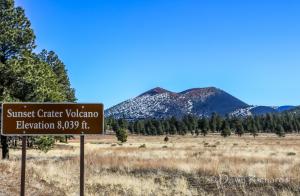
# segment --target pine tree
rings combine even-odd
[[[121,118],[117,120],[118,122],[119,127],[125,129],[129,128],[128,127],[128,123],[126,119],[122,118]]]
[[[119,123],[118,125],[118,121],[114,121],[112,125],[112,129],[114,132],[118,132],[116,131],[120,129]]]
[[[217,115],[216,118],[216,128],[218,132],[220,132],[222,127],[223,120],[221,116]]]
[[[170,126],[170,130],[169,133],[175,135],[173,134],[177,134],[179,130],[177,128],[177,119],[175,117],[171,117],[171,119],[169,121]]]
[[[140,134],[145,135],[145,124],[143,120],[139,120],[138,123],[138,129]]]
[[[139,134],[140,132],[140,130],[138,130],[138,124],[139,120],[135,120],[137,121],[134,121],[133,126],[133,130],[135,131],[132,131],[136,134]]]
[[[165,119],[163,122],[163,127],[165,135],[166,134],[171,134],[169,133],[170,129],[170,126],[169,121]]]
[[[255,116],[254,119],[254,123],[257,128],[258,131],[262,130],[261,120],[262,118],[257,117],[259,116]]]
[[[296,133],[299,133],[300,129],[300,121],[297,119],[295,119],[295,126],[296,128],[295,129]]]
[[[195,131],[196,136],[199,136],[200,132],[199,133],[199,128],[196,128]]]
[[[209,124],[210,124],[210,129],[212,132],[216,132],[217,128],[217,114],[214,112],[211,117]]]
[[[231,131],[228,119],[227,119],[225,120],[224,120],[222,125],[221,132],[221,136],[226,137],[231,135]]]
[[[277,125],[276,130],[276,134],[280,137],[284,137],[285,136],[285,132],[283,126],[281,125]]]
[[[75,90],[72,88],[71,87],[69,79],[66,68],[64,64],[59,58],[55,52],[53,51],[48,52],[48,51],[44,49],[38,56],[40,59],[41,60],[46,63],[51,67],[53,71],[56,75],[58,79],[58,84],[59,82],[60,87],[65,94],[66,99],[65,101],[71,102],[75,102],[76,100],[75,94]]]
[[[147,121],[146,119],[145,126],[145,131],[147,135],[156,135],[157,133],[156,134],[156,129],[154,125],[153,124],[153,120],[148,119]]]
[[[26,17],[23,9],[19,7],[14,7],[14,0],[1,0],[0,3],[0,79],[0,101],[31,102],[56,102],[68,100],[65,90],[61,88],[60,79],[61,75],[56,73],[48,63],[41,60],[33,51],[35,47],[35,36],[30,26],[30,22]],[[39,147],[46,149],[52,147],[51,137],[45,139],[33,138],[30,143],[34,143]],[[2,153],[2,158],[9,158],[7,141],[7,137],[1,135]]]
[[[150,127],[149,125],[150,129],[150,135],[158,135],[158,131],[156,127],[157,121],[158,120],[153,119],[149,121],[150,123],[149,122]]]
[[[259,135],[258,134],[257,132],[258,132],[256,125],[255,126],[255,123],[252,127],[251,131],[250,129],[250,133],[254,138]]]
[[[31,26],[30,22],[26,16],[24,10],[20,7],[15,7],[13,0],[1,0],[0,7],[0,72],[0,101],[8,101],[6,94],[12,91],[17,85],[19,89],[25,89],[27,93],[30,89],[29,86],[17,80],[15,75],[10,68],[10,60],[16,57],[22,56],[25,51],[31,52],[35,47],[35,36]],[[9,159],[8,137],[1,135],[2,155],[2,159]]]
[[[130,133],[134,133],[134,123],[133,122],[129,122],[128,125],[128,129]]]
[[[192,136],[193,135],[195,130],[196,130],[197,126],[197,121],[195,117],[191,115],[188,115],[184,117],[183,120],[183,121],[187,127],[187,130],[191,132]]]
[[[238,119],[236,121],[236,127],[235,125],[236,130],[236,134],[241,137],[244,133],[244,128],[241,121]]]
[[[198,121],[197,126],[198,124],[197,128],[198,130],[202,130],[203,126],[204,122],[203,124],[204,118],[199,118]]]
[[[156,131],[157,135],[162,135],[163,134],[163,130],[161,122],[162,121],[156,120],[155,119],[154,124]]]
[[[204,136],[206,136],[208,134],[209,130],[209,120],[206,118],[204,118],[203,121],[203,125],[201,130],[201,134]]]
[[[273,132],[275,129],[274,117],[273,115],[268,113],[266,116],[265,123],[265,130],[267,130],[269,132]]]
[[[179,134],[181,135],[185,135],[188,129],[186,125],[183,121],[179,120],[177,123],[177,129]]]

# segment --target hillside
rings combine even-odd
[[[156,87],[143,93],[136,97],[120,103],[104,111],[106,117],[112,116],[116,118],[136,119],[155,118],[165,118],[173,116],[177,117],[181,117],[189,114],[197,116],[209,116],[214,112],[224,116],[228,114],[232,116],[244,117],[252,115],[262,115],[268,113],[277,113],[285,111],[293,110],[294,106],[257,106],[249,105],[235,97],[224,91],[215,87],[199,88],[192,88],[178,93],[167,90],[160,87]],[[300,108],[296,111],[300,113]]]
[[[178,93],[172,92],[162,88],[158,87],[143,93],[135,98],[127,100],[110,108],[105,111],[105,116],[114,116],[115,118],[119,118],[123,117],[129,119],[154,118],[162,118],[174,116],[179,117],[189,114],[200,116],[209,116],[214,112],[225,115],[238,109],[247,107],[249,105],[222,90],[214,87],[189,89]]]
[[[290,112],[294,114],[300,115],[300,106],[296,106],[298,107],[294,107],[293,109],[286,111],[289,112]]]

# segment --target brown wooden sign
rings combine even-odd
[[[102,104],[86,104],[64,103],[4,103],[2,106],[2,135],[30,135],[32,134],[47,135],[51,134],[56,135],[61,134],[65,135],[82,134],[99,134],[103,133],[104,127],[104,109]]]

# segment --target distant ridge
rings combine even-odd
[[[288,112],[289,112],[293,114],[300,115],[300,106],[296,106],[298,107],[293,107],[293,108],[287,111]]]

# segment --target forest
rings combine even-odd
[[[288,133],[299,133],[300,129],[300,116],[290,112],[286,112],[281,114],[274,114],[270,113],[258,116],[251,116],[242,118],[230,116],[223,117],[214,112],[210,117],[199,117],[188,115],[180,119],[174,117],[163,119],[143,119],[132,121],[128,121],[125,119],[115,119],[111,117],[106,118],[105,123],[105,129],[115,131],[122,129],[128,130],[131,134],[152,135],[173,135],[177,134],[182,135],[188,134],[205,136],[209,133],[219,133],[225,137],[235,134],[241,136],[246,133],[248,133],[255,137],[260,133],[274,133],[281,137]]]

